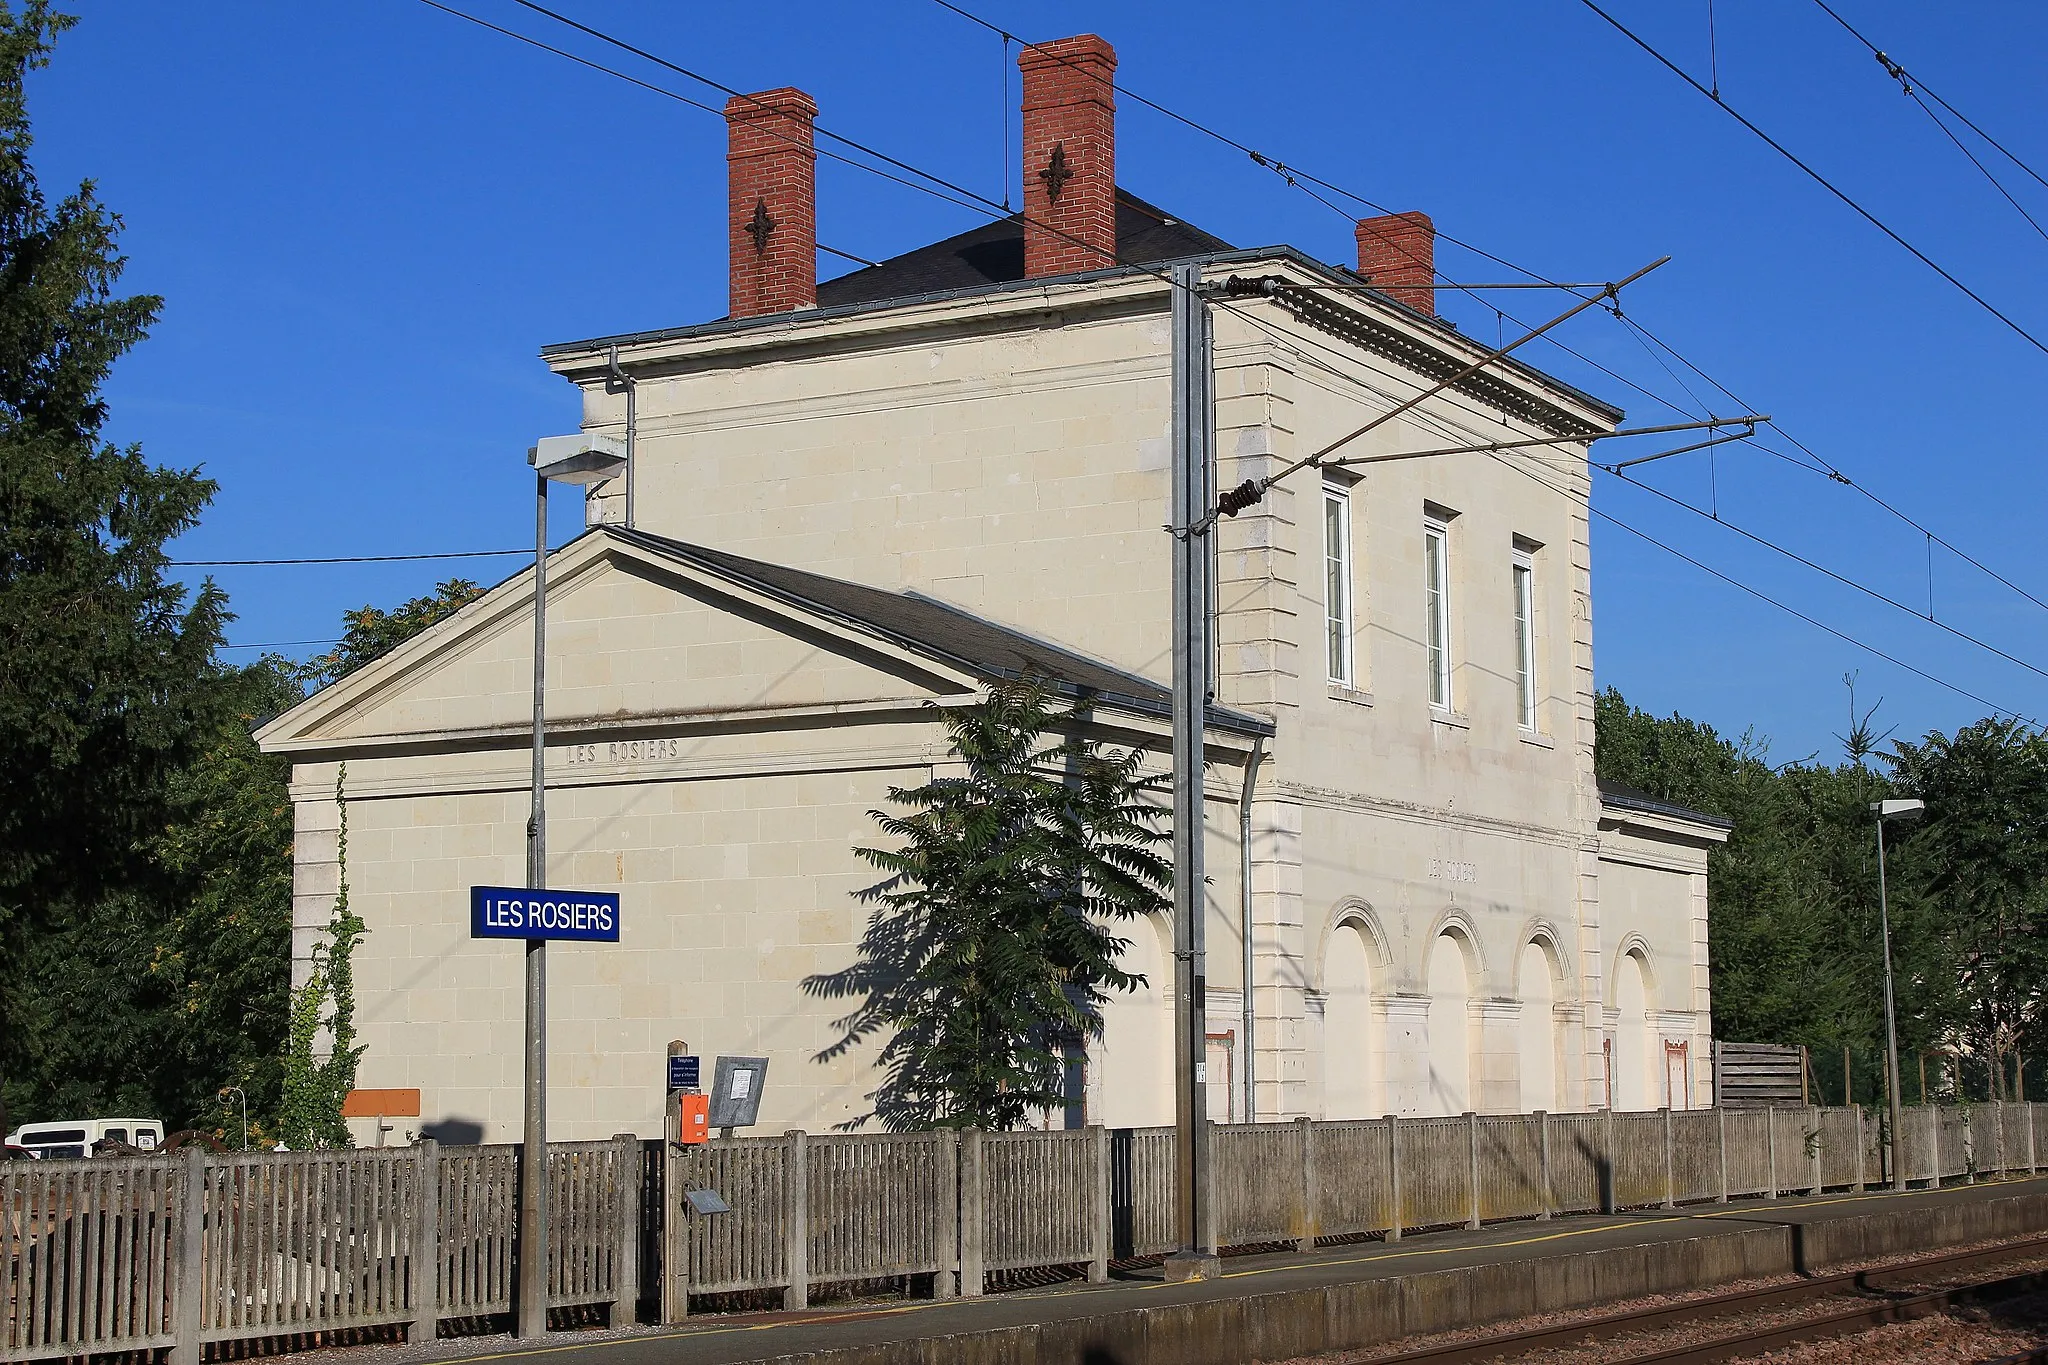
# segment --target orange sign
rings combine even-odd
[[[345,1097],[342,1108],[342,1117],[350,1118],[420,1117],[422,1111],[421,1090],[416,1089],[353,1089]]]

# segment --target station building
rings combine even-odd
[[[622,435],[634,400],[633,525],[622,480],[592,490],[585,533],[550,557],[548,597],[549,883],[623,896],[621,943],[551,948],[551,1115],[555,1139],[658,1132],[666,1045],[770,1059],[762,1127],[824,1130],[865,1114],[874,1077],[863,1054],[820,1060],[848,1006],[802,985],[853,960],[873,873],[851,850],[881,838],[870,812],[949,763],[939,712],[1027,670],[1060,680],[1094,734],[1169,758],[1169,261],[1262,283],[1214,308],[1215,487],[1268,474],[1462,369],[1488,351],[1434,315],[1433,228],[1421,213],[1363,220],[1343,266],[1287,246],[1236,248],[1118,187],[1110,45],[1084,35],[1023,55],[1023,213],[819,283],[810,98],[784,88],[730,103],[730,316],[545,348],[543,361],[582,392],[585,430]],[[1553,444],[1389,462],[1294,478],[1218,529],[1218,676],[1207,741],[1209,1104],[1218,1120],[1702,1106],[1710,1103],[1707,855],[1726,825],[1596,780],[1588,437],[1618,425],[1618,409],[1508,358],[1377,429],[1346,454],[1398,453],[1545,437]],[[302,980],[338,885],[336,781],[345,762],[351,904],[370,927],[355,953],[362,1086],[420,1092],[421,1116],[393,1129],[516,1141],[520,1110],[523,969],[518,944],[469,938],[468,888],[523,880],[534,588],[530,569],[268,725],[263,747],[291,756],[297,823],[295,945]],[[1113,999],[1057,1124],[1170,1122],[1170,934],[1164,920],[1127,929],[1146,989]]]

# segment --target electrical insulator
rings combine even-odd
[[[1261,501],[1264,490],[1256,480],[1248,480],[1222,494],[1218,501],[1217,510],[1219,515],[1233,517],[1243,510]]]

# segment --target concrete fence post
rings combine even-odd
[[[1661,1206],[1667,1209],[1675,1208],[1675,1165],[1674,1136],[1672,1112],[1668,1105],[1660,1109],[1662,1124],[1664,1180],[1664,1196]]]
[[[2008,1170],[2008,1158],[2006,1132],[2007,1126],[2005,1117],[2008,1106],[2003,1102],[1998,1102],[1992,1106],[1996,1137],[1997,1173],[2002,1177],[2006,1175]]]
[[[2027,1128],[2027,1166],[2030,1174],[2037,1174],[2040,1169],[2037,1156],[2035,1115],[2038,1107],[2033,1104],[2022,1100],[2022,1106]]]
[[[184,1148],[178,1188],[178,1230],[171,1316],[174,1343],[168,1354],[168,1365],[200,1365],[203,1351],[204,1313],[204,1288],[203,1269],[205,1222],[206,1149],[196,1144]]]
[[[1730,1193],[1727,1124],[1727,1109],[1717,1103],[1715,1109],[1717,1120],[1719,1187],[1717,1202],[1725,1204],[1729,1201]]]
[[[1473,1111],[1466,1111],[1464,1115],[1467,1130],[1469,1207],[1469,1214],[1466,1226],[1471,1230],[1482,1227],[1479,1147],[1477,1117]]]
[[[1855,1167],[1854,1190],[1863,1193],[1867,1187],[1866,1153],[1867,1147],[1864,1110],[1860,1103],[1852,1103],[1851,1107],[1854,1117]]]
[[[407,1329],[407,1342],[434,1341],[437,1327],[440,1259],[439,1236],[440,1154],[437,1140],[424,1136],[413,1146],[417,1187],[414,1229],[409,1255],[411,1304],[415,1314]]]
[[[1392,1242],[1401,1240],[1403,1219],[1403,1188],[1398,1123],[1398,1116],[1390,1113],[1386,1117],[1389,1164],[1389,1226],[1386,1240]]]
[[[960,1280],[959,1291],[962,1296],[974,1297],[983,1295],[985,1274],[984,1261],[984,1185],[983,1136],[981,1130],[970,1128],[960,1132]]]
[[[1941,1189],[1942,1179],[1941,1123],[1940,1104],[1925,1106],[1928,1118],[1929,1188]]]
[[[1538,1110],[1534,1115],[1538,1128],[1539,1194],[1540,1208],[1537,1216],[1539,1220],[1551,1220],[1555,1206],[1555,1199],[1552,1166],[1550,1114],[1546,1111]]]
[[[935,1195],[937,1206],[933,1211],[939,1238],[937,1258],[941,1268],[934,1273],[932,1294],[935,1299],[951,1298],[957,1293],[960,1246],[959,1241],[960,1144],[958,1130],[940,1130],[939,1170]]]
[[[788,1283],[785,1293],[785,1308],[791,1311],[808,1307],[809,1198],[808,1193],[808,1134],[801,1130],[787,1130],[786,1136],[785,1162],[786,1238],[785,1259]]]
[[[1962,1142],[1965,1183],[1974,1185],[1977,1180],[1977,1155],[1975,1139],[1975,1108],[1964,1108],[1962,1116],[1963,1128]]]
[[[1301,1220],[1295,1248],[1302,1253],[1315,1250],[1318,1235],[1320,1194],[1315,1156],[1315,1137],[1313,1121],[1305,1116],[1296,1120],[1300,1158],[1300,1182]]]
[[[684,1182],[682,1165],[683,1157],[675,1142],[666,1137],[663,1141],[661,1203],[660,1214],[662,1237],[661,1293],[660,1315],[663,1324],[680,1324],[688,1317],[689,1269],[689,1227],[683,1208]]]
[[[1089,1127],[1094,1187],[1093,1252],[1087,1277],[1090,1282],[1102,1283],[1108,1280],[1112,1245],[1113,1227],[1111,1148],[1108,1129],[1100,1124]]]
[[[617,1133],[612,1140],[615,1146],[614,1165],[618,1225],[617,1230],[614,1293],[609,1322],[612,1328],[634,1325],[638,1321],[641,1280],[640,1261],[640,1221],[644,1204],[643,1169],[640,1141],[635,1133]]]
[[[1201,1225],[1198,1229],[1199,1247],[1213,1257],[1219,1253],[1220,1217],[1217,1195],[1217,1165],[1213,1155],[1220,1149],[1215,1132],[1217,1125],[1213,1119],[1204,1118],[1197,1120],[1207,1125],[1207,1141],[1211,1159],[1201,1173],[1207,1184],[1199,1203]]]
[[[1807,1136],[1805,1140],[1809,1148],[1811,1169],[1810,1194],[1817,1196],[1822,1192],[1823,1184],[1821,1121],[1818,1106],[1809,1106]]]
[[[1764,1107],[1768,1189],[1765,1197],[1775,1200],[1779,1192],[1777,1152],[1775,1137],[1775,1106],[1767,1103]]]

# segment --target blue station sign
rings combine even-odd
[[[472,938],[617,942],[620,938],[620,898],[617,894],[543,889],[474,886],[471,893]]]

